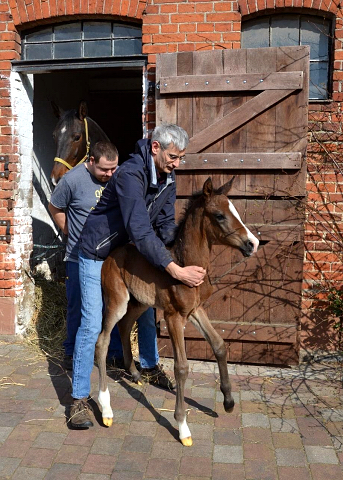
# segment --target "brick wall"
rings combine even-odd
[[[31,246],[30,224],[22,206],[14,215],[13,202],[18,205],[18,197],[20,177],[19,165],[23,165],[16,129],[16,118],[12,108],[10,85],[11,60],[19,57],[20,46],[18,30],[45,23],[57,22],[79,18],[117,18],[124,21],[131,20],[142,22],[143,52],[148,55],[149,80],[154,81],[156,53],[196,50],[227,49],[240,48],[241,21],[258,12],[272,13],[276,8],[289,12],[296,8],[303,12],[330,16],[336,20],[334,36],[333,89],[332,102],[310,104],[309,122],[308,175],[308,201],[305,246],[303,297],[303,347],[308,348],[337,348],[337,332],[332,329],[332,320],[324,309],[327,287],[334,285],[341,286],[343,279],[342,256],[342,192],[343,184],[341,154],[342,129],[341,114],[343,67],[343,52],[341,38],[343,38],[342,17],[339,3],[329,0],[261,0],[219,1],[197,0],[193,1],[153,0],[146,1],[128,0],[83,0],[79,2],[58,0],[0,0],[0,125],[0,154],[9,154],[11,171],[9,179],[0,179],[0,219],[11,219],[12,244],[0,243],[0,310],[5,299],[14,298],[8,303],[12,309],[18,308],[24,287],[24,272]],[[146,115],[148,129],[152,129],[155,121],[154,110],[154,100],[149,98]],[[20,265],[15,265],[14,257],[20,249]],[[28,236],[21,246],[21,234],[27,231]],[[7,329],[13,332],[13,322]],[[4,233],[1,226],[0,235]]]

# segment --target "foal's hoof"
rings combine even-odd
[[[231,401],[224,401],[224,408],[226,413],[231,413],[233,411],[234,407],[235,404],[233,399],[229,400]]]
[[[189,447],[193,445],[192,437],[185,437],[187,438],[180,439],[182,444],[185,446]]]
[[[103,417],[103,424],[108,427],[111,427],[113,422],[113,418],[105,417]]]
[[[140,386],[144,385],[143,384],[141,377],[141,375],[138,371],[131,373],[133,381]]]

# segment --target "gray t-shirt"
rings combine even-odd
[[[65,260],[78,262],[79,239],[82,229],[87,217],[96,204],[99,200],[106,185],[107,184],[99,181],[89,172],[84,164],[80,164],[65,174],[57,185],[51,196],[51,202],[53,206],[64,211],[67,215],[68,235]]]

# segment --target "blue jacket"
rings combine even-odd
[[[173,260],[170,253],[165,246],[174,241],[175,229],[174,206],[176,196],[175,173],[168,174],[165,182],[159,183],[154,162],[150,152],[151,140],[139,140],[136,145],[135,152],[116,171],[109,181],[97,205],[90,213],[85,223],[80,239],[80,250],[89,258],[102,260],[106,258],[113,249],[132,241],[149,262],[158,268],[163,269]]]

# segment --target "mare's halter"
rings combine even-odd
[[[89,154],[90,145],[88,133],[88,124],[86,118],[84,118],[85,129],[86,141],[86,153],[84,157],[74,166],[76,166],[82,163],[84,163],[87,158],[88,158]],[[64,165],[70,170],[75,167],[73,167],[70,165],[64,160],[58,157],[55,157],[54,160],[56,162],[62,163]]]

